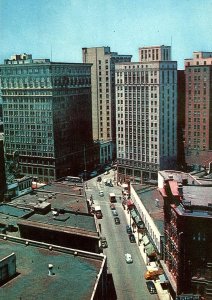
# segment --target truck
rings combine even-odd
[[[99,206],[95,206],[94,209],[94,214],[95,214],[97,219],[102,219],[103,215],[102,214],[101,207]]]
[[[164,274],[163,269],[160,268],[156,270],[150,270],[146,271],[146,272],[144,276],[146,280],[154,280],[158,278],[158,276],[163,274],[163,272]]]
[[[114,193],[109,193],[109,199],[111,203],[115,203],[116,201],[116,197]]]

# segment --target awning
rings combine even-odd
[[[146,227],[145,226],[139,215],[136,215],[133,219],[138,228],[142,229]]]
[[[166,192],[164,188],[158,188],[159,191],[163,197],[167,197],[167,196]]]
[[[155,255],[155,251],[154,247],[150,242],[149,244],[145,246],[146,254],[149,256]]]
[[[135,210],[133,208],[130,212],[130,213],[132,217],[132,218],[136,218],[137,214]]]
[[[130,206],[134,206],[134,202],[130,199],[129,200],[128,198],[127,203],[128,208]]]
[[[147,236],[145,234],[142,239],[143,239],[144,246],[148,245],[150,242]]]
[[[163,284],[168,283],[169,282],[167,278],[164,274],[160,275],[159,274],[160,283]]]

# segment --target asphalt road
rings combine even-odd
[[[103,182],[101,184],[97,183],[97,176],[87,182],[88,188],[86,192],[88,199],[92,193],[94,205],[100,205],[103,215],[103,219],[97,221],[101,226],[101,234],[106,237],[108,244],[108,248],[104,249],[104,253],[107,257],[108,270],[112,273],[117,296],[117,300],[148,300],[159,299],[157,295],[151,295],[148,290],[145,283],[144,274],[146,270],[146,267],[136,243],[130,243],[126,229],[127,222],[123,207],[119,198],[122,194],[122,187],[115,185],[112,187],[105,186]],[[115,204],[120,220],[120,224],[116,225],[110,208],[109,195],[110,192],[116,193],[117,201]],[[133,264],[127,264],[125,260],[125,253],[131,253],[133,260]],[[101,175],[102,179],[109,178],[114,179],[114,172],[111,170],[109,175]],[[103,197],[98,196],[101,189],[104,193]]]

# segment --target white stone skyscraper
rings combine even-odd
[[[120,63],[116,64],[116,132],[117,149],[118,169],[118,180],[124,180],[129,179],[135,182],[139,182],[153,180],[157,180],[157,172],[160,170],[176,168],[177,150],[177,62],[171,60],[171,46],[139,47],[139,56],[140,62]]]

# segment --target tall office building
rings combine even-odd
[[[21,173],[25,175],[32,175],[42,181],[48,182],[70,174],[77,175],[79,171],[84,169],[84,161],[85,147],[91,148],[92,142],[91,87],[91,65],[79,63],[62,63],[52,62],[48,59],[32,59],[31,55],[24,54],[22,55],[17,55],[5,60],[1,67],[1,84],[3,104],[3,115],[5,142],[5,154],[8,161],[12,159],[16,152]]]
[[[139,182],[157,179],[157,174],[158,170],[175,168],[177,155],[177,62],[171,60],[171,46],[157,46],[155,47],[144,47],[139,49],[140,62],[134,63],[122,63],[116,64],[116,103],[117,111],[116,116],[117,138],[118,178],[120,181],[128,179]]]
[[[185,157],[187,165],[206,165],[212,161],[212,90],[212,52],[193,52],[193,59],[185,59],[186,96],[186,108],[185,131]]]
[[[132,57],[131,55],[120,55],[116,52],[111,52],[109,47],[96,47],[92,48],[82,48],[83,60],[84,63],[92,63],[91,73],[92,93],[92,114],[93,136],[93,140],[100,142],[101,150],[101,163],[104,163],[108,160],[110,160],[115,157],[116,124],[115,119],[116,114],[115,113],[116,109],[115,104],[115,63],[120,62],[130,62]]]

